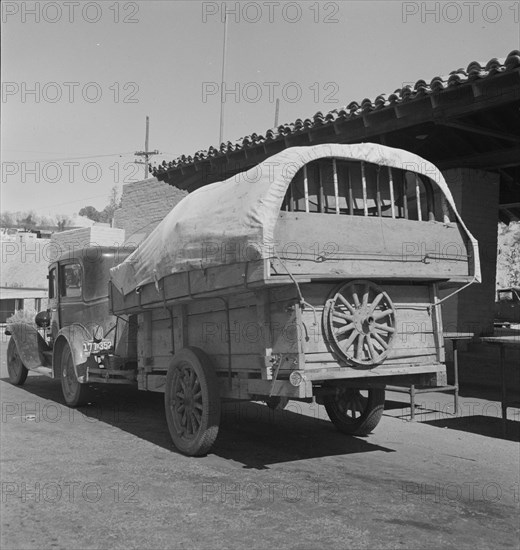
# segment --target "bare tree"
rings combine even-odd
[[[113,186],[110,192],[109,197],[109,204],[105,208],[103,212],[105,213],[106,222],[112,226],[113,224],[114,214],[117,209],[121,207],[121,197],[119,192],[119,188],[117,186]]]
[[[13,227],[17,224],[15,214],[11,212],[7,211],[4,211],[0,213],[0,226],[5,228],[9,228]]]
[[[64,231],[67,226],[71,224],[71,220],[68,215],[60,214],[59,214],[55,216],[55,218],[56,224],[59,232]]]
[[[108,197],[109,201],[108,205],[101,211],[98,211],[94,206],[88,206],[84,207],[79,210],[79,215],[84,216],[96,222],[108,223],[112,226],[113,224],[114,214],[117,209],[121,207],[121,198],[118,186],[113,186]]]

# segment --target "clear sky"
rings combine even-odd
[[[143,167],[134,165],[134,152],[144,149],[145,116],[150,115],[150,149],[162,151],[154,160],[169,160],[181,154],[191,155],[201,148],[218,145],[224,9],[229,10],[224,140],[234,140],[254,132],[261,133],[274,125],[275,97],[280,99],[279,123],[307,117],[397,89],[404,84],[444,75],[475,60],[485,62],[494,57],[501,58],[520,46],[519,1],[495,2],[307,1],[211,2],[164,1],[112,2],[2,2],[2,210],[33,210],[43,215],[72,214],[88,204],[103,209],[112,186],[142,179]]]

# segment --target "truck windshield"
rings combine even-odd
[[[109,273],[110,269],[123,261],[131,252],[127,250],[114,252],[103,252],[93,250],[92,254],[87,255],[83,260],[84,272],[84,299],[87,301],[108,297],[108,289]]]
[[[509,290],[505,291],[500,291],[498,294],[499,297],[499,301],[513,301],[513,292],[512,290]]]

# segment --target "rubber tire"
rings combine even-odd
[[[364,436],[373,431],[380,421],[384,411],[385,391],[383,388],[373,388],[368,390],[368,399],[365,409],[359,418],[354,421],[345,417],[338,405],[337,396],[333,395],[324,396],[324,405],[331,421],[340,432],[350,435]]]
[[[186,347],[175,354],[167,373],[165,393],[165,413],[171,438],[178,451],[188,456],[202,456],[208,453],[217,438],[220,424],[221,404],[218,380],[213,366],[208,356],[200,348]],[[187,438],[177,431],[174,420],[172,408],[175,406],[174,383],[178,370],[187,366],[194,370],[200,384],[202,403],[202,416],[199,428],[194,438]]]
[[[26,381],[28,374],[28,370],[23,363],[19,355],[17,345],[13,337],[11,337],[9,341],[7,352],[7,364],[10,383],[17,386],[22,386]]]
[[[79,407],[87,404],[91,398],[91,391],[88,385],[80,383],[77,379],[74,368],[72,352],[68,344],[64,344],[60,357],[60,373],[62,392],[66,405],[72,408]],[[71,382],[70,387],[67,387],[65,381],[67,379]],[[70,375],[71,370],[73,374],[73,378],[66,376],[67,371]]]

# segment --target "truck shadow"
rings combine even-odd
[[[372,444],[363,438],[347,436],[338,432],[330,422],[323,408],[290,401],[285,410],[272,411],[266,405],[250,402],[237,402],[223,403],[219,436],[210,454],[242,464],[244,468],[259,469],[268,469],[269,465],[330,456],[336,456],[377,451],[394,452],[393,449]],[[60,413],[69,417],[76,414],[85,415],[84,421],[103,422],[177,454],[171,441],[164,413],[163,394],[139,391],[121,387],[96,388],[92,403],[77,409],[69,409],[64,403],[60,384],[45,377],[31,375],[22,389],[40,398],[49,400],[59,405]]]
[[[477,415],[475,416],[455,417],[450,419],[444,419],[422,422],[425,424],[442,428],[448,428],[500,439],[518,442],[520,441],[520,422],[513,420],[502,420],[502,418],[490,416]]]
[[[328,419],[323,407],[291,401],[284,410],[272,410],[263,404],[251,402],[228,403],[223,405],[220,434],[213,451],[216,455],[242,463],[245,468],[266,469],[271,464],[296,461],[328,456],[338,456],[377,451],[394,452],[393,449],[372,444],[364,438],[354,437],[339,433]]]

